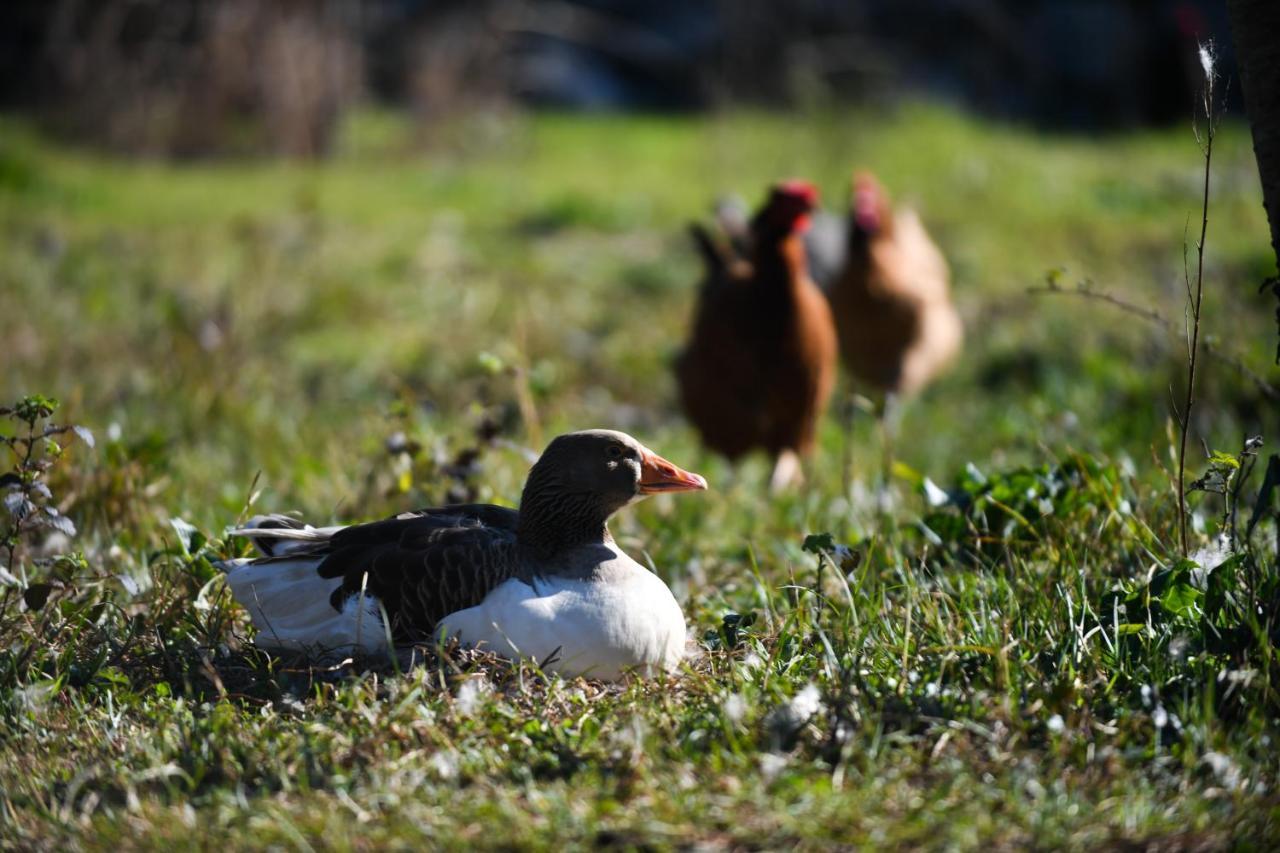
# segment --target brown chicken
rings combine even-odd
[[[775,461],[771,485],[776,491],[800,478],[800,458],[812,450],[817,425],[833,389],[838,346],[829,304],[809,276],[802,237],[817,200],[817,191],[807,182],[791,181],[777,184],[751,222],[750,259],[744,260],[717,246],[707,233],[696,226],[693,233],[708,264],[690,340],[676,366],[682,406],[707,446],[734,461],[756,448],[767,451]]]
[[[848,256],[845,267],[829,292],[843,361],[856,382],[868,385],[885,396],[886,406],[898,398],[918,392],[956,357],[962,344],[962,324],[949,294],[949,271],[945,260],[913,210],[894,211],[885,190],[873,176],[862,171],[853,177]]]

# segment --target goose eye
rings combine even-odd
[[[618,445],[610,445],[607,450],[607,454],[610,459],[620,459],[623,455],[623,448]]]

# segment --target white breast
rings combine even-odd
[[[635,563],[625,571],[607,581],[549,578],[528,583],[510,579],[492,591],[480,605],[450,615],[440,622],[441,632],[471,647],[491,649],[505,656],[529,658],[545,665],[547,669],[571,676],[580,675],[615,681],[630,669],[645,674],[676,668],[684,652],[686,630],[683,614],[669,589],[658,577]]]

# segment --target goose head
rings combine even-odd
[[[701,476],[682,469],[658,455],[631,436],[618,431],[597,429],[564,434],[553,439],[530,471],[521,500],[520,525],[522,537],[543,543],[548,547],[592,541],[600,537],[609,517],[626,505],[653,494],[705,490],[708,482]]]

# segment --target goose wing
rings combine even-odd
[[[342,584],[334,592],[331,601],[339,610],[348,597],[363,591],[381,600],[396,640],[414,639],[430,632],[438,621],[450,613],[479,604],[495,587],[520,573],[520,561],[516,541],[517,511],[500,507],[474,504],[425,509],[338,530],[327,543],[317,572],[324,578],[342,578]]]

